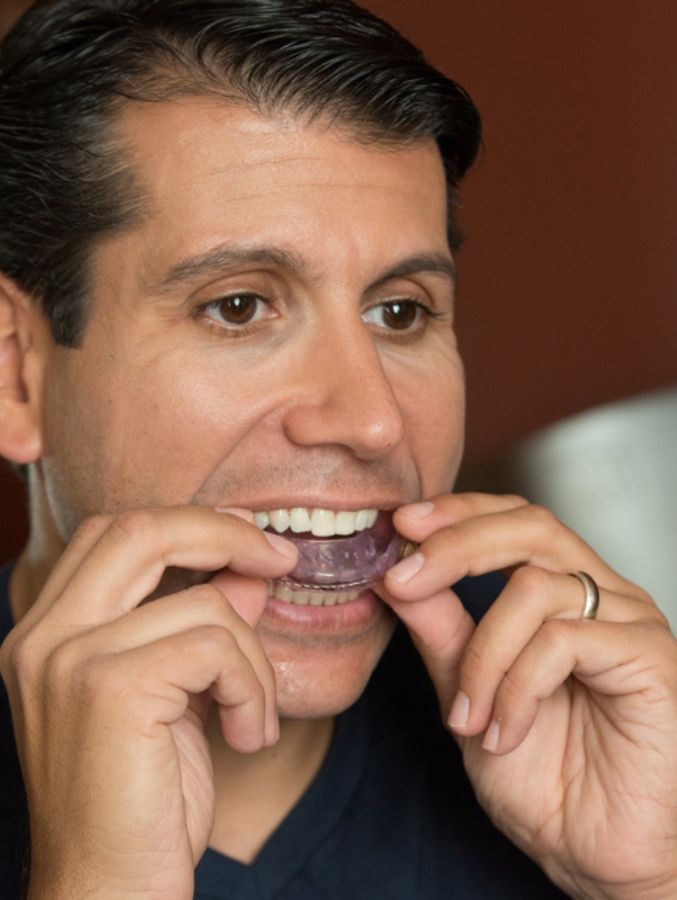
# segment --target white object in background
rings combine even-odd
[[[550,427],[531,437],[510,454],[505,473],[511,487],[534,502],[547,506],[562,520],[581,535],[619,573],[645,588],[670,620],[673,632],[677,632],[677,387],[596,408]]]

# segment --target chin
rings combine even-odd
[[[277,701],[279,716],[289,719],[306,719],[334,717],[353,705],[362,694],[391,637],[395,627],[395,618],[391,615],[384,616],[367,632],[348,640],[335,641],[321,640],[306,644],[268,639],[261,635],[263,645],[275,671],[277,687]]]

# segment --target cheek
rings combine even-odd
[[[92,513],[144,506],[188,503],[236,441],[243,427],[230,392],[218,388],[206,367],[191,366],[186,360],[167,357],[137,358],[116,359],[107,366],[103,357],[96,366],[85,366],[82,358],[52,379],[46,394],[44,425],[46,434],[45,473],[57,508],[71,508],[70,517],[75,522]]]
[[[402,403],[406,417],[410,448],[420,477],[423,496],[428,497],[450,490],[458,472],[464,445],[465,399],[463,367],[460,358],[455,353],[447,355],[420,372],[418,377],[411,376],[405,387]]]
[[[81,520],[103,509],[105,495],[104,472],[107,458],[105,432],[106,407],[110,401],[100,389],[100,373],[93,372],[83,378],[72,363],[74,351],[63,351],[56,359],[45,385],[42,423],[44,447],[40,467],[47,498],[57,530],[64,541],[68,540]]]
[[[150,483],[155,483],[158,491],[157,502],[193,502],[227,463],[236,473],[251,442],[250,438],[267,412],[268,385],[248,368],[224,365],[223,359],[192,359],[170,360],[168,365],[155,365],[148,368],[152,373],[152,391],[147,391],[142,378],[138,386],[138,401],[135,417],[138,440],[133,447],[124,447],[136,457],[136,471]]]

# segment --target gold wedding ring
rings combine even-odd
[[[590,620],[596,618],[599,606],[600,595],[598,586],[592,577],[583,571],[568,573],[580,581],[584,589],[584,600],[581,614],[581,618]]]

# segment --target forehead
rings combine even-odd
[[[355,261],[365,252],[384,254],[418,250],[443,252],[446,248],[447,196],[443,165],[435,142],[431,139],[404,146],[366,145],[344,131],[318,125],[308,126],[291,117],[270,117],[214,99],[190,97],[159,104],[131,104],[122,115],[124,141],[131,148],[133,169],[145,195],[147,216],[135,237],[139,251],[143,245],[144,266],[152,271],[166,259],[206,250],[220,242],[256,240],[297,249],[303,244],[311,256],[350,254]]]

